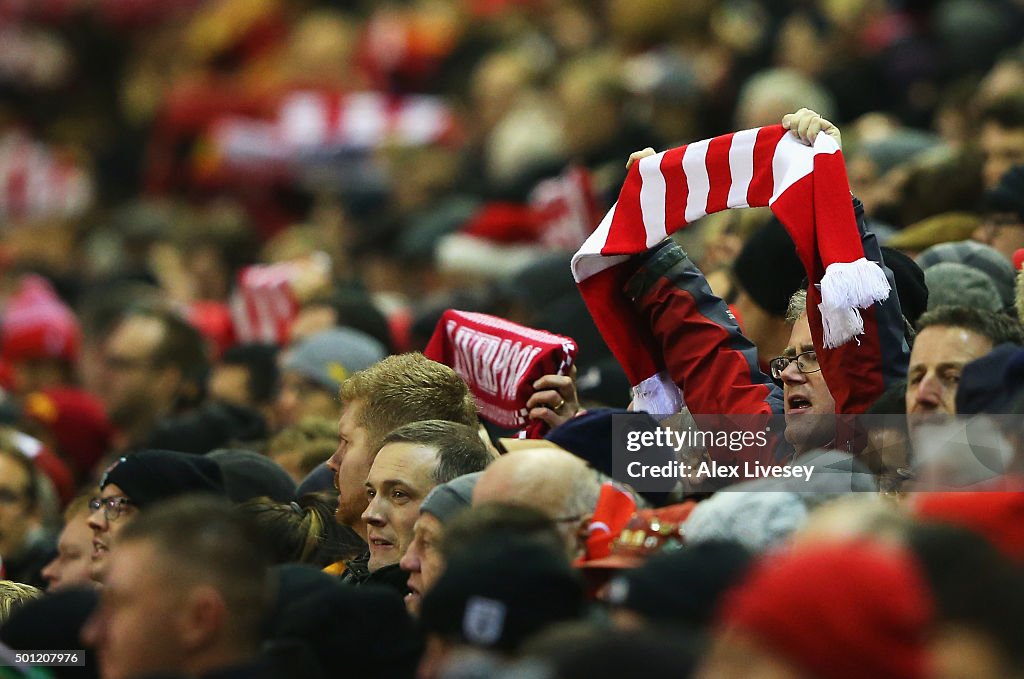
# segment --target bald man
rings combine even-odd
[[[552,519],[565,539],[567,552],[572,559],[583,553],[589,522],[600,494],[601,476],[581,459],[564,450],[553,447],[538,447],[512,451],[495,461],[483,472],[473,492],[473,506],[491,502],[500,502],[536,508]]]

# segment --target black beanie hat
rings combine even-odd
[[[640,567],[626,572],[611,582],[608,592],[609,603],[636,611],[650,620],[693,628],[705,628],[710,624],[716,611],[719,597],[741,579],[751,561],[752,554],[738,542],[710,541],[686,546],[678,551],[653,556]]]
[[[474,646],[514,653],[526,639],[550,624],[580,617],[584,611],[584,592],[582,583],[564,556],[530,539],[510,539],[506,537],[480,540],[470,549],[463,550],[448,562],[446,569],[435,585],[425,594],[421,611],[421,624],[426,633],[459,640]]]
[[[166,450],[145,450],[122,457],[106,470],[100,482],[100,490],[112,483],[118,485],[134,504],[141,507],[169,498],[190,493],[212,493],[223,497],[227,496],[220,468],[217,463],[203,456]]]
[[[897,250],[887,247],[881,247],[882,257],[885,264],[893,273],[897,295],[899,300],[903,316],[916,328],[919,317],[927,310],[929,294],[923,270],[912,258]]]
[[[279,465],[268,457],[249,450],[237,449],[220,449],[209,452],[206,457],[216,463],[221,471],[227,495],[232,502],[241,503],[253,498],[265,496],[277,502],[285,503],[293,501],[296,497],[296,484],[290,475]]]
[[[807,274],[798,256],[792,239],[778,219],[773,216],[765,225],[748,237],[733,265],[734,276],[745,293],[760,307],[773,316],[785,317],[790,299],[794,293],[801,289],[801,284]]]
[[[271,630],[262,650],[262,655],[281,676],[298,676],[314,679],[338,676],[339,661],[346,675],[387,679],[413,679],[422,648],[421,639],[400,595],[390,589],[371,585],[353,586],[342,583],[338,578],[313,573],[303,565],[302,570],[290,568],[277,571],[281,589]]]

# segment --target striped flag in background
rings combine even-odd
[[[452,111],[441,98],[427,95],[399,96],[370,92],[340,94],[315,91],[297,91],[288,94],[281,103],[273,121],[236,117],[225,117],[212,124],[211,135],[217,154],[229,164],[238,166],[259,165],[277,160],[283,162],[301,161],[302,157],[349,151],[368,151],[386,143],[394,143],[401,146],[421,146],[444,142],[457,133],[457,125]]]
[[[231,299],[231,312],[237,338],[241,343],[287,344],[289,327],[300,307],[292,291],[291,282],[296,274],[294,265],[290,263],[248,266],[239,273],[237,285]]]
[[[89,175],[74,162],[19,131],[9,131],[0,138],[0,220],[44,219],[51,217],[74,217],[86,211],[92,203],[93,189]]]

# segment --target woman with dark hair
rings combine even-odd
[[[365,547],[354,531],[337,523],[334,519],[334,508],[336,504],[331,491],[307,494],[295,501],[287,503],[275,501],[265,496],[251,499],[239,505],[242,510],[252,516],[263,535],[273,564],[306,563],[322,568],[340,560],[355,558]]]

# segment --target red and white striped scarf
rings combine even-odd
[[[480,313],[450,309],[444,312],[424,353],[427,358],[448,365],[466,382],[475,400],[480,417],[501,427],[512,429],[522,428],[516,438],[542,438],[548,426],[542,421],[529,419],[526,404],[534,392],[533,382],[548,374],[567,375],[571,369],[577,353],[577,344],[570,338],[520,325],[502,318]]]
[[[637,161],[630,169],[617,202],[572,259],[572,269],[582,295],[602,335],[634,385],[635,407],[657,413],[675,412],[681,404],[677,388],[663,371],[661,351],[622,291],[626,268],[621,266],[628,258],[656,245],[668,235],[707,215],[728,208],[769,206],[791,235],[810,282],[820,290],[821,304],[807,312],[821,314],[825,348],[839,346],[864,331],[859,309],[888,298],[889,286],[880,267],[865,258],[853,210],[842,154],[835,140],[822,132],[810,147],[778,125],[736,132],[663,152]]]

